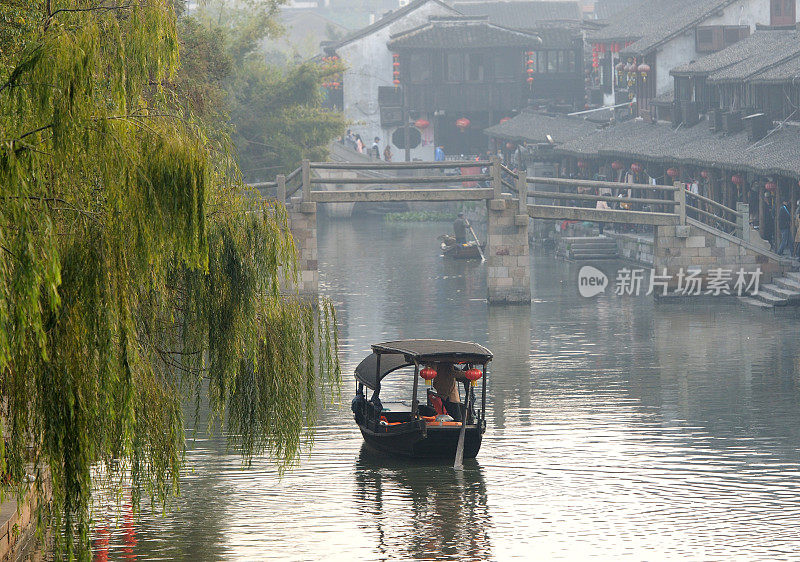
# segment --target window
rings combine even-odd
[[[548,68],[548,51],[537,51],[537,72],[542,73],[546,73]]]
[[[771,25],[780,26],[785,26],[794,25],[796,21],[796,5],[795,0],[772,0],[770,5],[771,11]]]
[[[447,53],[445,57],[445,64],[446,68],[445,73],[446,82],[457,83],[464,82],[464,56],[460,53]]]
[[[486,78],[485,72],[484,57],[481,53],[471,53],[467,55],[467,82],[484,82]]]
[[[430,81],[432,76],[431,67],[431,58],[428,53],[424,53],[412,52],[408,59],[408,65],[407,74],[412,83],[426,83]]]
[[[521,68],[519,59],[515,57],[504,54],[497,54],[494,58],[494,77],[496,81],[512,81],[518,78]]]
[[[553,73],[558,72],[558,58],[559,51],[549,51],[548,54],[547,68],[549,73]]]

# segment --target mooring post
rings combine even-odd
[[[686,225],[686,195],[684,185],[680,182],[674,182],[675,191],[674,192],[674,200],[677,204],[676,208],[676,212],[679,218],[679,225]]]
[[[277,192],[276,196],[279,203],[286,204],[286,175],[280,174],[276,178],[277,188]]]
[[[501,166],[499,157],[495,155],[491,157],[490,156],[492,181],[492,186],[494,191],[493,195],[493,199],[502,199],[502,181]]]
[[[749,220],[750,212],[748,203],[737,202],[737,215],[736,220],[737,226],[734,234],[745,242],[750,242],[750,222]]]
[[[304,159],[302,162],[302,167],[301,176],[302,186],[303,202],[311,202],[311,183],[310,164],[309,160]]]

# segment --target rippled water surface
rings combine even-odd
[[[733,303],[693,304],[654,304],[650,298],[604,296],[591,300],[579,298],[576,287],[578,266],[541,255],[533,258],[533,304],[529,307],[487,307],[484,265],[442,261],[434,237],[449,228],[447,224],[388,226],[377,220],[321,223],[319,235],[320,270],[324,292],[338,305],[345,372],[341,403],[323,410],[314,445],[297,468],[281,477],[265,458],[245,469],[219,436],[192,441],[180,499],[168,515],[145,515],[136,522],[126,513],[98,523],[97,537],[108,542],[111,559],[262,560],[347,560],[626,559],[714,559],[770,560],[800,558],[800,313],[752,311]],[[417,337],[471,340],[488,346],[496,355],[489,372],[488,430],[478,459],[459,474],[446,464],[418,464],[377,458],[366,450],[349,411],[353,369],[374,342]]]

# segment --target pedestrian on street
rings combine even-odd
[[[392,162],[392,152],[389,144],[387,144],[383,152],[384,160],[387,162]]]
[[[788,200],[784,200],[778,214],[778,223],[780,234],[780,244],[777,251],[778,255],[783,255],[783,252],[789,247],[789,243],[792,220],[791,212],[789,209],[789,205]]]
[[[444,161],[445,159],[445,154],[444,150],[442,146],[437,146],[435,149],[435,161],[439,162],[440,161]]]
[[[357,152],[364,154],[364,144],[359,134],[356,134],[355,137],[356,148]]]
[[[371,156],[373,156],[377,159],[380,160],[381,155],[379,146],[380,138],[375,136],[373,144],[371,148]]]

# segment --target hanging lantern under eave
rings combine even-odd
[[[587,162],[583,160],[578,160],[577,163],[577,167],[582,170],[584,170],[588,168],[589,166],[588,162]]]
[[[399,79],[395,79],[394,78],[393,83],[395,87],[399,87],[400,83],[400,81]]]
[[[643,169],[641,165],[637,163],[632,163],[630,169],[631,171],[636,174],[640,173]]]
[[[744,179],[741,175],[737,174],[736,174],[731,177],[731,182],[738,186],[742,185],[744,183]]]
[[[462,118],[457,119],[455,123],[461,132],[464,132],[470,125],[470,120],[462,117]]]
[[[420,118],[415,121],[414,126],[419,129],[423,129],[427,128],[430,124],[430,122],[424,118]]]
[[[516,147],[516,145],[512,142],[510,141],[506,143],[506,149],[510,151],[515,149]]]
[[[613,161],[615,162],[612,162],[611,166],[613,170],[618,171],[622,169],[623,168],[623,164],[622,163],[618,161]]]
[[[702,170],[700,174],[702,178],[707,180],[708,179],[710,175],[708,171],[706,170]]]
[[[673,168],[668,168],[670,169],[667,169],[666,173],[670,178],[674,180],[679,175],[679,171],[677,169]]]
[[[533,76],[528,76],[526,80],[526,82],[530,85],[532,85],[534,81],[534,80]]]
[[[773,181],[772,181],[765,183],[765,189],[768,191],[773,193],[777,191],[777,183]]]

